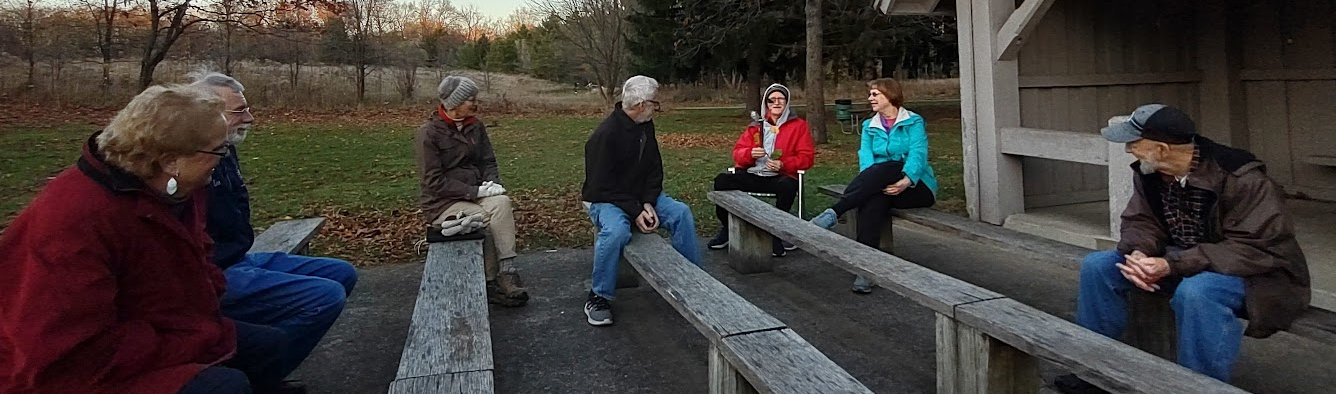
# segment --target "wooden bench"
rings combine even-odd
[[[1114,340],[1100,335],[996,293],[937,272],[861,244],[788,215],[777,215],[777,209],[761,201],[736,191],[713,191],[708,194],[709,200],[731,212],[730,226],[755,228],[793,243],[814,256],[848,271],[871,279],[877,284],[934,311],[936,315],[937,385],[938,393],[988,393],[1035,392],[1041,384],[1037,366],[1038,360],[1044,360],[1063,367],[1094,385],[1114,393],[1240,393],[1244,391]]]
[[[410,328],[396,377],[389,387],[389,393],[490,393],[494,391],[492,349],[482,252],[483,239],[430,243]]]
[[[971,220],[955,215],[931,209],[914,209],[910,210],[893,210],[893,216],[937,230],[1001,248],[1038,256],[1072,270],[1079,270],[1081,261],[1093,250]],[[1175,354],[1176,330],[1167,294],[1150,294],[1142,292],[1130,292],[1131,320],[1125,341],[1148,352],[1168,358]],[[1329,345],[1336,345],[1336,312],[1311,305],[1293,324],[1286,332]],[[1332,299],[1336,297],[1316,288],[1313,295]]]
[[[1324,155],[1308,155],[1303,160],[1304,162],[1310,164],[1331,167],[1336,167],[1336,156]]]
[[[710,342],[709,371],[709,393],[871,393],[867,388],[780,321],[750,303],[679,254],[661,237],[655,234],[635,234],[622,253],[626,262]],[[791,215],[782,215],[799,221]],[[780,212],[772,207],[772,212]]]
[[[325,224],[325,218],[309,218],[277,222],[256,237],[248,253],[281,252],[292,254],[299,254],[306,253],[311,240]]]

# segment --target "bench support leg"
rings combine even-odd
[[[729,228],[729,256],[730,266],[736,271],[743,274],[770,272],[773,268],[773,262],[770,255],[772,247],[773,237],[767,232],[730,213]]]
[[[857,220],[858,209],[856,208],[845,213],[840,221],[836,223],[835,231],[840,234],[851,239],[856,239]],[[888,217],[881,231],[878,249],[886,253],[891,254],[893,250],[893,246],[894,242],[892,220]]]
[[[964,325],[947,316],[936,314],[937,392],[942,394],[1023,393],[1037,392],[1041,382],[1035,358],[975,329]]]
[[[1134,290],[1128,294],[1129,316],[1129,322],[1124,337],[1126,343],[1149,353],[1171,361],[1176,360],[1176,325],[1174,313],[1167,297],[1160,295]]]
[[[709,379],[709,393],[714,394],[741,394],[758,393],[745,379],[728,361],[719,350],[716,344],[711,344],[708,357]]]
[[[620,258],[617,273],[617,281],[616,288],[634,288],[640,286],[640,278],[637,272],[631,264],[624,257]]]

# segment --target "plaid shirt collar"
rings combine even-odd
[[[1206,237],[1206,206],[1212,192],[1200,188],[1187,186],[1187,180],[1198,170],[1200,162],[1200,148],[1195,148],[1187,176],[1180,180],[1172,177],[1166,177],[1166,190],[1161,195],[1164,217],[1169,235],[1173,244],[1180,247],[1189,248],[1203,241]]]

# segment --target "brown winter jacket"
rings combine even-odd
[[[494,151],[483,122],[475,117],[469,117],[458,123],[445,119],[438,108],[416,133],[415,142],[416,157],[420,176],[420,204],[428,221],[433,220],[457,201],[472,201],[477,199],[478,187],[485,181],[501,183]]]
[[[1249,336],[1263,338],[1288,327],[1310,303],[1310,278],[1305,258],[1295,238],[1294,223],[1285,205],[1283,190],[1265,174],[1265,165],[1247,151],[1231,148],[1199,136],[1196,141],[1201,158],[1197,169],[1188,175],[1187,186],[1211,192],[1212,196],[1205,208],[1206,240],[1196,246],[1166,255],[1169,238],[1163,216],[1161,193],[1166,186],[1162,175],[1158,173],[1134,176],[1134,193],[1121,217],[1121,238],[1116,249],[1125,255],[1137,249],[1151,256],[1163,256],[1169,261],[1171,276],[1186,277],[1205,271],[1245,278],[1245,307],[1249,323],[1245,333]],[[1136,171],[1138,163],[1131,166]]]

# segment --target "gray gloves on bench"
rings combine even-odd
[[[446,220],[440,223],[442,235],[447,237],[462,234],[466,234],[471,233],[485,227],[487,223],[482,212],[467,216],[451,216],[446,218]]]

